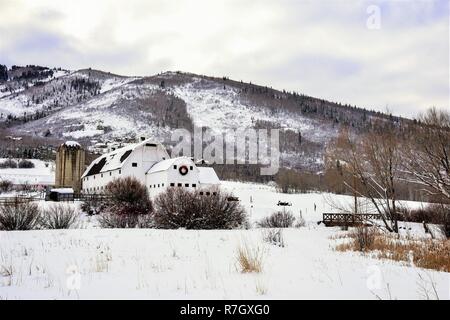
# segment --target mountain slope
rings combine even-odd
[[[282,166],[316,171],[322,169],[324,149],[329,140],[337,135],[339,127],[344,124],[349,125],[354,131],[367,130],[375,120],[399,122],[404,120],[378,113],[326,101],[298,94],[231,80],[227,78],[216,78],[180,72],[170,72],[148,77],[124,77],[95,70],[86,69],[77,71],[60,71],[44,81],[38,80],[22,89],[0,98],[0,109],[4,123],[14,134],[78,140],[87,145],[104,142],[131,140],[140,136],[153,137],[169,145],[171,132],[177,128],[207,127],[217,134],[236,128],[281,128]],[[11,87],[16,80],[10,79],[7,83],[0,84],[0,88]]]

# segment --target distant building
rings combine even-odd
[[[59,146],[57,150],[56,159],[55,186],[58,188],[72,188],[76,192],[80,192],[82,187],[81,178],[85,168],[85,151],[80,144],[74,141],[67,141]]]
[[[145,140],[138,143],[129,145],[112,151],[99,157],[91,163],[82,176],[82,191],[86,193],[101,193],[105,191],[107,184],[116,178],[129,176],[134,177],[147,187],[151,198],[170,187],[185,188],[192,190],[199,188],[218,185],[220,182],[213,168],[207,167],[197,167],[191,158],[186,157],[170,158],[165,148],[159,143],[149,140]]]

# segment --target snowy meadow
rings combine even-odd
[[[280,194],[271,186],[246,183],[224,182],[222,187],[237,194],[250,217],[252,224],[251,229],[227,230],[197,230],[123,229],[100,229],[94,216],[80,215],[80,222],[77,229],[60,230],[0,231],[0,299],[7,299],[442,299],[450,299],[450,273],[416,267],[413,261],[393,261],[358,252],[336,250],[337,246],[345,242],[345,236],[348,232],[337,227],[329,228],[316,223],[321,220],[321,213],[333,210],[326,200],[333,196],[337,202],[353,201],[351,197],[319,194]],[[276,210],[278,200],[292,202],[291,211],[306,220],[303,227],[281,229],[281,241],[267,241],[268,229],[256,227],[256,222]],[[428,237],[419,224],[404,224],[404,236],[419,238]],[[256,272],[245,272],[239,257],[243,250],[252,261],[259,263],[261,269]],[[422,204],[409,202],[408,206],[419,206]],[[40,206],[49,206],[47,202],[41,202]]]

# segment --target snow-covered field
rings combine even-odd
[[[35,168],[0,168],[0,180],[8,180],[16,184],[40,185],[44,185],[53,184],[55,180],[54,166],[54,162],[47,162],[39,160],[33,159],[28,160],[34,163]],[[0,163],[7,159],[0,158]]]
[[[280,200],[292,202],[291,210],[298,215],[301,211],[307,222],[305,227],[284,230],[285,247],[279,247],[266,243],[262,239],[263,229],[253,228],[249,230],[207,230],[103,229],[95,228],[95,220],[83,225],[90,228],[53,231],[0,232],[0,299],[113,299],[117,298],[134,299],[374,299],[423,299],[427,294],[432,298],[436,298],[433,287],[440,299],[450,299],[450,274],[421,269],[408,264],[368,258],[357,253],[344,253],[335,251],[333,247],[339,240],[331,239],[344,232],[337,228],[326,228],[316,223],[320,218],[320,213],[330,209],[324,200],[327,196],[316,194],[284,195],[277,193],[269,186],[231,182],[224,182],[224,188],[234,191],[255,221],[277,209],[276,202]],[[262,273],[243,274],[237,270],[236,256],[239,245],[262,252]],[[331,196],[341,201],[352,201],[351,197]],[[417,235],[424,231],[417,228]]]

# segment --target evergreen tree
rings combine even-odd
[[[1,65],[0,63],[0,81],[6,81],[8,80],[8,76],[7,67],[5,65]]]

